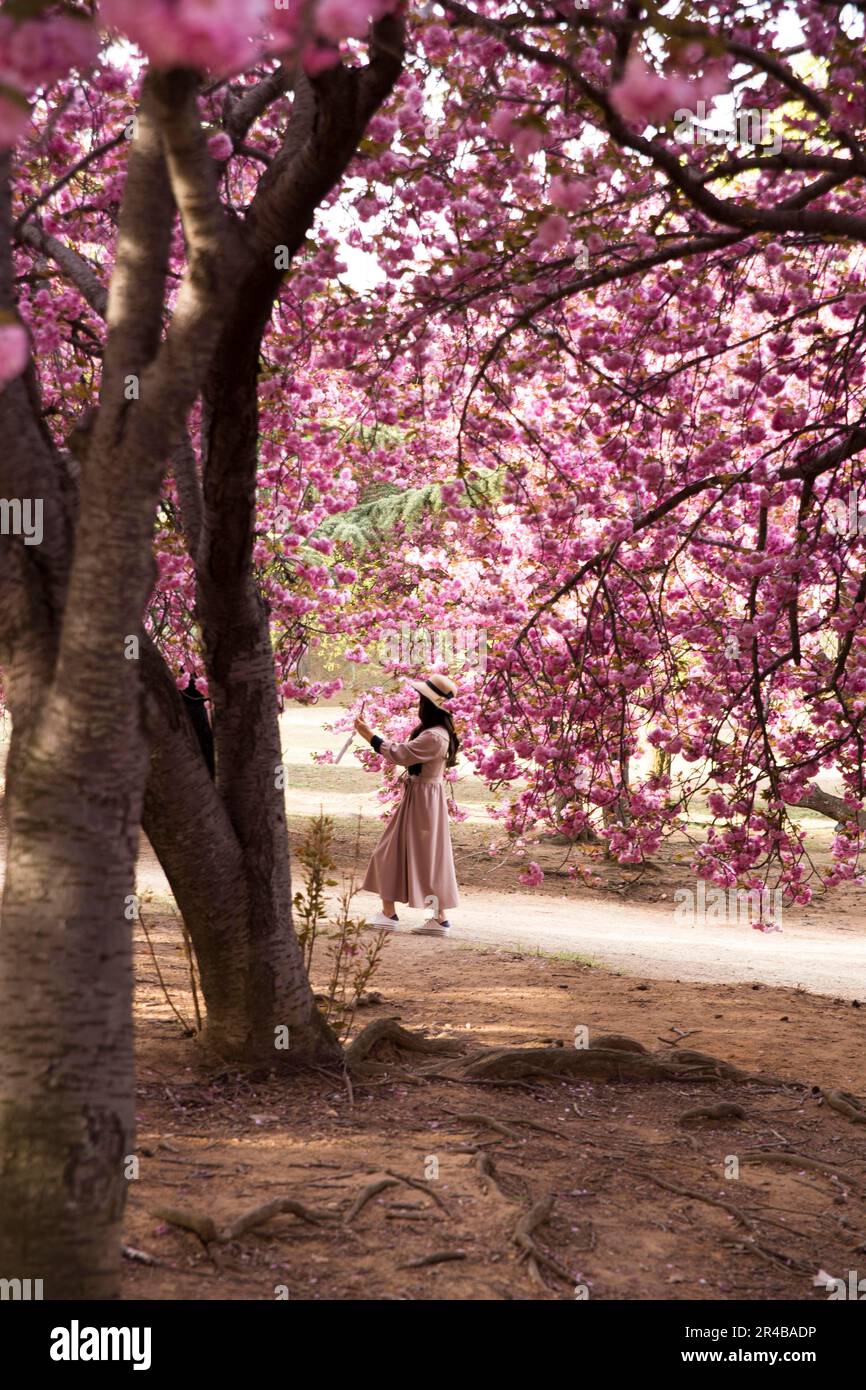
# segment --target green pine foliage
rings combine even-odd
[[[438,514],[443,508],[442,483],[432,483],[404,490],[391,483],[372,484],[366,491],[363,499],[356,507],[328,518],[318,529],[318,534],[348,545],[357,553],[362,553],[372,545],[392,537],[395,529],[400,528],[404,534],[416,529],[424,517]],[[503,475],[501,469],[473,475],[467,482],[467,491],[461,504],[475,507],[497,500],[502,494]]]

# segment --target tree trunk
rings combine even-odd
[[[126,914],[133,889],[139,805],[129,786],[142,785],[146,751],[140,725],[120,720],[117,733],[129,741],[109,754],[102,739],[83,746],[65,716],[62,695],[53,695],[22,749],[14,746],[24,735],[13,729],[6,800],[9,848],[0,937],[0,1076],[0,1276],[42,1278],[48,1298],[105,1298],[114,1296],[119,1272],[119,1234],[126,1193],[124,1159],[133,1149],[134,1093],[131,1011],[132,970],[131,923]]]
[[[124,910],[132,890],[138,805],[145,764],[144,738],[134,694],[136,675],[113,624],[128,632],[131,607],[143,604],[150,573],[146,552],[124,566],[126,584],[117,584],[118,533],[134,537],[147,497],[119,486],[121,469],[108,467],[105,491],[90,489],[81,552],[71,587],[87,616],[62,642],[55,622],[66,586],[65,544],[68,521],[56,459],[36,420],[34,377],[25,374],[0,394],[0,434],[4,441],[4,477],[12,482],[11,496],[45,498],[46,544],[30,549],[13,537],[3,540],[0,636],[13,728],[7,771],[6,809],[9,840],[0,943],[0,1278],[42,1278],[48,1297],[113,1297],[119,1270],[119,1228],[126,1192],[123,1159],[132,1147],[131,927]],[[9,158],[0,164],[0,308],[12,308]],[[92,587],[106,581],[113,598],[95,616]],[[113,707],[113,722],[85,717],[104,699]],[[64,666],[67,684],[55,684],[56,665]]]
[[[78,549],[69,578],[67,612],[60,632],[53,675],[44,692],[30,674],[44,674],[48,637],[32,655],[13,626],[13,730],[7,774],[8,856],[0,936],[0,1269],[5,1277],[42,1278],[49,1297],[114,1297],[119,1269],[118,1231],[127,1191],[123,1160],[133,1145],[132,968],[130,909],[146,755],[136,661],[127,659],[126,633],[134,632],[154,573],[148,545],[158,494],[158,478],[141,469],[135,483],[126,474],[141,460],[118,451],[98,460],[82,499]],[[0,429],[25,387],[17,384],[0,398]]]
[[[204,476],[204,524],[199,563],[198,604],[213,712],[217,788],[240,849],[246,893],[247,926],[236,935],[234,970],[242,978],[247,1010],[242,1052],[252,1060],[288,1063],[339,1059],[340,1047],[318,1012],[292,922],[289,848],[284,799],[276,681],[267,610],[257,588],[252,565],[258,461],[258,364],[261,339],[271,311],[273,267],[263,288],[251,286],[243,298],[244,309],[229,322],[204,394],[208,427]],[[289,1048],[275,1052],[276,1030],[289,1028]],[[211,1026],[225,1040],[230,1030],[217,1013]]]
[[[590,845],[597,845],[601,843],[600,837],[588,820],[576,835],[571,835],[559,829],[544,837],[546,843],[557,845],[579,844]],[[558,792],[555,797],[555,808],[558,818],[567,805],[575,801],[580,801],[585,804],[580,796],[579,792],[566,793]]]
[[[291,1068],[313,1060],[338,1060],[340,1053],[335,1039],[318,1014],[301,960],[299,970],[293,951],[298,945],[291,924],[289,865],[284,812],[280,838],[278,817],[273,816],[274,836],[268,841],[279,854],[272,892],[265,874],[258,881],[258,894],[251,893],[247,862],[225,804],[210,777],[173,679],[158,654],[146,643],[143,653],[151,742],[151,760],[142,823],[169,882],[195,949],[206,1007],[205,1042],[226,1059]],[[253,928],[257,910],[270,935],[257,949]],[[277,1027],[288,1027],[288,1049],[277,1048]]]
[[[313,81],[300,76],[283,145],[260,182],[243,230],[255,260],[239,286],[203,389],[202,500],[201,523],[195,550],[198,613],[212,705],[219,813],[214,826],[203,810],[213,801],[201,780],[201,768],[188,767],[178,778],[177,741],[189,742],[187,730],[171,732],[171,719],[158,721],[144,825],[167,874],[196,949],[208,1015],[208,1036],[225,1055],[261,1064],[288,1066],[341,1059],[340,1045],[318,1012],[292,922],[290,859],[284,800],[275,670],[267,610],[258,590],[253,567],[259,439],[258,378],[261,344],[282,285],[286,262],[303,244],[317,207],[344,174],[367,124],[401,72],[402,22],[388,15],[374,26],[369,67],[330,69]],[[288,1029],[288,1048],[274,1046],[283,1029]],[[163,700],[174,700],[163,683]],[[215,836],[202,852],[206,834]]]
[[[40,429],[35,377],[21,377],[0,393],[0,437],[4,442],[3,471],[13,474],[20,496],[40,497],[43,479],[51,542],[43,556],[32,556],[20,537],[3,545],[0,643],[9,681],[14,724],[7,779],[8,854],[0,940],[0,1278],[41,1278],[48,1298],[112,1298],[118,1294],[120,1235],[133,1139],[134,1105],[131,923],[135,916],[134,874],[148,753],[136,641],[156,571],[151,542],[165,462],[197,394],[220,327],[220,308],[236,270],[234,247],[217,193],[215,171],[199,118],[194,74],[172,73],[145,78],[139,131],[130,151],[107,319],[100,402],[82,475],[73,554],[59,542],[72,515],[49,440]],[[0,161],[0,311],[13,307],[9,157]],[[176,202],[182,216],[188,264],[174,317],[163,338],[163,312]],[[29,416],[35,446],[31,460],[22,459],[17,435]]]

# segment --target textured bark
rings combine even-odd
[[[277,775],[281,760],[275,673],[267,610],[257,588],[252,566],[258,462],[258,373],[261,344],[285,273],[279,247],[290,257],[301,247],[319,204],[344,173],[371,116],[388,93],[401,69],[402,27],[390,16],[378,25],[368,68],[332,69],[313,82],[300,75],[283,146],[261,180],[243,232],[254,259],[224,329],[203,393],[203,524],[198,554],[198,606],[213,710],[217,787],[243,856],[248,916],[246,934],[235,933],[230,948],[234,970],[242,975],[247,1007],[246,1056],[289,1063],[311,1057],[336,1060],[340,1050],[317,1010],[291,920],[291,880],[282,781]],[[237,1037],[234,1017],[224,1020],[208,998],[209,1026],[223,1041]],[[276,1027],[289,1027],[290,1049],[282,1054],[273,1052]],[[153,840],[160,856],[176,855],[176,835]],[[201,948],[208,954],[216,945],[212,931]],[[197,906],[178,899],[186,918]]]
[[[196,563],[199,613],[213,710],[217,786],[208,777],[171,680],[155,653],[144,653],[151,731],[151,763],[144,808],[144,826],[169,881],[197,952],[207,1010],[207,1041],[227,1057],[284,1067],[339,1058],[338,1044],[318,1013],[292,926],[289,851],[283,796],[276,774],[281,761],[275,674],[267,613],[252,572],[258,454],[257,382],[260,348],[285,271],[275,264],[278,245],[293,255],[303,243],[318,205],[343,174],[371,117],[390,90],[402,66],[402,25],[391,16],[377,24],[368,68],[334,69],[312,82],[300,76],[282,147],[263,177],[240,235],[249,262],[238,282],[204,389],[202,496],[190,451],[183,442],[174,454],[187,546]],[[281,70],[244,95],[237,108],[227,113],[226,127],[239,142],[257,113],[287,89],[287,74]],[[289,1049],[275,1050],[276,1029],[289,1028]]]
[[[288,1025],[291,1061],[338,1057],[338,1045],[316,1010],[292,926],[286,825],[275,773],[280,756],[274,674],[267,620],[251,571],[257,438],[256,380],[259,346],[280,284],[271,237],[297,250],[323,196],[341,176],[369,119],[400,71],[401,26],[390,17],[377,24],[369,68],[326,73],[298,96],[286,140],[244,230],[224,213],[197,108],[195,77],[185,72],[147,75],[137,138],[131,148],[112,279],[106,299],[92,266],[37,226],[19,228],[19,241],[54,259],[108,323],[99,406],[89,417],[67,469],[44,428],[33,372],[0,393],[0,475],[14,482],[7,494],[45,499],[45,541],[36,554],[12,537],[0,549],[0,649],[13,716],[13,740],[7,771],[8,864],[0,926],[0,1278],[42,1278],[48,1297],[111,1298],[117,1292],[126,1183],[123,1160],[133,1147],[132,973],[131,930],[135,862],[142,811],[196,947],[208,1009],[208,1036],[225,1055],[276,1062],[274,1027]],[[211,781],[173,682],[157,652],[142,642],[142,661],[130,658],[153,579],[152,534],[163,471],[171,457],[178,476],[187,545],[202,567],[200,588],[217,714],[217,786]],[[209,441],[203,499],[183,427],[214,359],[206,399]],[[14,306],[8,158],[0,159],[0,309]],[[188,265],[166,330],[163,320],[174,211],[180,211]],[[255,104],[246,99],[237,124],[241,135]],[[266,102],[286,88],[282,78],[263,93]],[[140,388],[132,401],[125,390],[132,376]]]
[[[342,174],[371,115],[387,93],[400,69],[401,28],[392,18],[378,25],[369,68],[326,73],[315,84],[301,79],[284,142],[254,201],[246,226],[234,231],[247,267],[232,286],[238,307],[228,323],[205,397],[212,437],[204,498],[189,440],[183,435],[170,450],[180,495],[182,526],[188,550],[199,566],[201,603],[212,688],[215,692],[218,791],[205,774],[172,680],[156,652],[143,645],[151,760],[143,811],[144,825],[174,891],[198,956],[208,1017],[207,1039],[226,1056],[283,1064],[338,1056],[335,1042],[316,1011],[291,925],[291,887],[283,799],[275,780],[280,751],[273,664],[267,618],[251,571],[258,423],[256,392],[259,347],[284,275],[274,264],[276,243],[293,253],[301,246],[318,204]],[[142,359],[144,374],[158,337],[140,299],[149,279],[138,274],[108,295],[83,257],[35,224],[24,223],[17,239],[53,259],[98,313],[113,316],[114,363]],[[239,141],[257,113],[287,89],[287,74],[281,71],[247,92],[228,120]],[[112,421],[102,410],[88,420],[76,445],[85,461],[111,435]],[[33,625],[19,599],[33,600],[27,585],[16,586],[10,565],[6,601],[16,605],[18,630]],[[137,202],[134,186],[127,207],[129,236],[142,222],[147,201]],[[33,692],[45,692],[51,668],[50,620],[46,660],[34,679]],[[287,1025],[292,1043],[288,1054],[274,1050],[275,1028]],[[170,113],[173,76],[156,95]],[[147,254],[152,262],[164,253],[150,236]],[[163,176],[156,150],[152,151],[154,178]],[[198,217],[199,230],[207,242],[209,220]],[[68,552],[55,570],[68,569]]]
[[[812,783],[796,804],[797,808],[812,810],[833,820],[838,824],[843,824],[856,818],[860,827],[866,828],[866,811],[861,811],[855,815],[845,803],[842,797],[829,793]]]
[[[44,705],[9,773],[6,798],[9,850],[0,939],[0,1215],[0,1269],[5,1277],[43,1277],[48,1297],[108,1297],[114,1294],[119,1262],[118,1238],[126,1188],[122,1160],[134,1143],[131,1005],[131,925],[124,912],[133,888],[140,792],[146,762],[143,731],[133,709],[116,723],[116,737],[108,740],[98,731],[81,745],[81,722],[61,691],[55,691]],[[78,686],[77,707],[102,697],[87,678]]]
[[[210,776],[175,682],[158,652],[146,641],[141,651],[146,694],[150,763],[141,822],[161,863],[194,946],[206,1005],[205,1043],[225,1058],[292,1069],[317,1061],[335,1061],[341,1056],[337,1042],[318,1014],[301,960],[298,964],[289,902],[282,917],[276,917],[276,894],[264,884],[261,912],[272,926],[264,968],[256,969],[256,944],[249,864],[224,802]],[[275,881],[282,871],[289,886],[288,852],[283,816],[282,860],[275,863]],[[289,1049],[276,1049],[276,1028],[289,1028]]]
[[[66,506],[55,453],[41,428],[35,378],[23,378],[0,395],[0,423],[8,472],[26,495],[46,502],[45,544],[34,557],[18,537],[4,544],[0,639],[14,717],[6,801],[9,840],[0,945],[0,1276],[43,1279],[48,1298],[116,1296],[120,1261],[120,1228],[126,1192],[123,1158],[133,1150],[134,1090],[131,1012],[133,885],[148,750],[137,660],[128,640],[137,636],[154,575],[152,535],[165,458],[180,436],[220,326],[220,299],[235,272],[190,73],[146,79],[139,135],[132,149],[107,314],[109,328],[99,406],[81,476],[75,547],[70,557],[68,530],[74,510]],[[181,209],[189,266],[166,339],[162,342],[162,317],[175,204]],[[13,300],[8,158],[0,168],[0,308]],[[132,374],[142,383],[140,400],[130,403],[123,388]]]
[[[123,635],[137,628],[151,578],[146,508],[156,504],[156,487],[145,476],[131,485],[120,457],[106,454],[82,494],[79,549],[70,576],[70,593],[83,610],[58,632],[55,622],[65,582],[63,513],[50,451],[40,433],[27,380],[20,380],[0,396],[0,431],[13,452],[20,437],[33,452],[7,460],[7,473],[46,504],[46,546],[36,558],[15,538],[5,547],[2,638],[13,717],[6,800],[9,846],[0,938],[0,1264],[4,1277],[42,1278],[49,1297],[107,1297],[115,1293],[125,1184],[122,1160],[132,1145],[133,1109],[130,923],[124,912],[132,887],[145,747],[136,694],[134,664],[124,659]],[[8,176],[3,178],[0,224],[6,254],[10,213]],[[98,716],[110,706],[113,720]]]

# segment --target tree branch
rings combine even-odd
[[[74,249],[47,232],[37,223],[31,221],[20,224],[15,235],[18,243],[27,246],[54,261],[71,283],[75,286],[92,309],[102,318],[106,318],[108,303],[108,291],[88,262]]]
[[[139,377],[158,349],[162,326],[165,288],[171,250],[172,228],[175,206],[166,171],[158,122],[155,111],[155,76],[150,72],[145,80],[138,122],[138,134],[131,147],[107,309],[108,336],[106,345],[100,401],[100,416],[107,417],[106,406],[111,405],[113,415],[122,411],[127,400],[126,390],[129,377]],[[103,424],[115,436],[115,421]]]
[[[227,94],[224,112],[224,127],[236,150],[242,146],[252,126],[268,107],[291,90],[293,73],[283,64],[281,64],[259,82],[244,89],[240,95]]]

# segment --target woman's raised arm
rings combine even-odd
[[[408,767],[418,763],[426,763],[445,756],[447,745],[447,732],[440,728],[427,728],[410,740],[400,743],[388,742],[375,737],[372,746],[386,759],[396,765]]]

